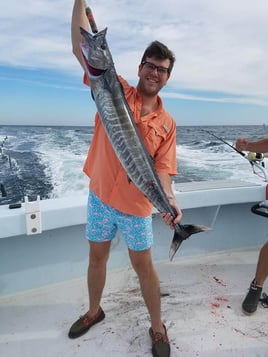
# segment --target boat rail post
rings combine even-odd
[[[41,215],[40,206],[40,196],[38,195],[36,200],[34,201],[30,201],[28,200],[28,196],[25,196],[25,205],[26,225],[26,231],[27,235],[31,235],[38,234],[42,233]]]

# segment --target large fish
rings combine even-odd
[[[81,44],[81,48],[87,73],[90,80],[92,94],[103,125],[112,146],[118,158],[125,170],[129,178],[136,186],[151,202],[156,209],[160,212],[169,212],[174,218],[177,215],[176,210],[171,206],[163,189],[153,164],[153,161],[144,145],[137,129],[130,109],[124,95],[122,87],[117,75],[113,61],[106,39],[107,28],[93,35],[81,28],[81,33],[84,39]],[[207,226],[176,224],[174,228],[174,234],[169,253],[170,260],[172,260],[182,241],[188,238],[192,234],[209,230]]]

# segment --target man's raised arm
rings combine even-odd
[[[75,0],[74,3],[72,15],[71,30],[72,49],[73,53],[76,57],[83,68],[84,68],[84,65],[81,52],[80,45],[81,41],[83,40],[81,35],[80,32],[80,27],[81,27],[88,31],[89,29],[89,23],[86,14],[83,0]]]

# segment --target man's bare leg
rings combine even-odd
[[[89,299],[89,307],[88,316],[91,317],[95,315],[98,312],[103,291],[105,285],[106,277],[106,267],[109,256],[111,241],[107,242],[102,242],[98,243],[94,242],[89,242],[90,247],[89,250],[89,262],[87,278]]]
[[[256,277],[255,275],[256,281],[256,285],[259,286],[263,287],[263,285],[268,275],[268,241],[261,249],[259,255],[256,272]]]
[[[140,284],[142,294],[150,316],[151,320],[151,325],[154,332],[161,332],[163,335],[165,332],[161,318],[161,311],[160,290],[160,286],[158,277],[153,265],[151,257],[151,249],[141,251],[135,251],[129,250],[129,254],[131,261],[133,267],[138,276]]]

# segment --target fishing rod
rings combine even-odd
[[[200,129],[200,130],[205,132],[213,136],[227,145],[237,152],[237,153],[246,158],[246,154],[238,150],[232,145],[228,143],[228,142],[217,136],[215,134],[208,130],[202,129]]]
[[[255,153],[249,152],[247,156],[244,152],[240,151],[223,139],[219,137],[210,131],[209,130],[201,129],[200,130],[207,133],[211,135],[222,142],[230,147],[239,154],[247,160],[251,165],[253,169],[253,172],[256,173],[254,170],[254,166],[258,168],[263,174],[266,182],[268,182],[268,175],[266,170],[265,170],[263,161],[264,157],[263,153]]]

